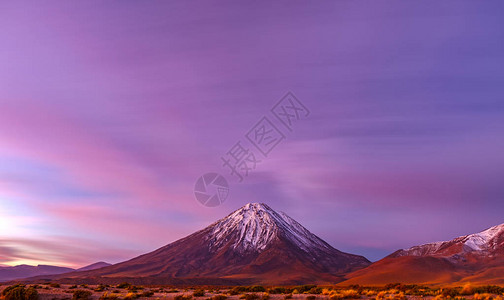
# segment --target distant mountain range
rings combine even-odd
[[[46,265],[31,266],[29,265],[5,266],[0,266],[0,282],[2,282],[25,278],[44,275],[56,275],[76,271],[83,271],[96,269],[101,268],[106,266],[110,266],[110,264],[103,262],[100,262],[78,269]]]
[[[504,223],[488,229],[479,233],[459,237],[450,241],[431,243],[397,251],[381,260],[364,269],[348,274],[346,284],[378,285],[395,282],[425,284],[455,283],[496,284],[504,284]]]
[[[96,264],[76,270],[60,270],[59,274],[40,273],[38,277],[31,277],[30,281],[43,280],[54,280],[71,283],[116,283],[127,281],[136,284],[256,284],[279,285],[314,283],[377,285],[392,283],[439,284],[471,282],[477,284],[504,284],[504,224],[490,228],[479,233],[463,236],[450,241],[432,243],[399,250],[373,264],[364,257],[339,251],[315,235],[284,213],[275,211],[263,203],[250,203],[203,229],[154,251],[115,265],[104,265]]]

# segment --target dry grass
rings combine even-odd
[[[376,300],[503,300],[504,288],[496,286],[475,286],[468,284],[457,287],[433,287],[413,285],[390,285],[383,287],[368,287],[354,286],[346,288],[335,286],[318,286],[310,285],[291,287],[265,287],[259,286],[226,288],[222,287],[205,287],[177,289],[173,287],[147,287],[124,284],[114,286],[104,285],[37,284],[39,285],[23,285],[25,290],[36,291],[36,298],[29,292],[30,298],[24,298],[21,293],[13,294],[9,297],[2,291],[8,291],[14,288],[0,285],[0,300],[146,300],[198,300],[284,300],[288,299],[299,300],[342,300],[351,299]]]

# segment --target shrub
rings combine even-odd
[[[249,300],[254,300],[259,299],[259,296],[256,294],[244,294],[239,297],[240,299]]]
[[[459,295],[460,294],[458,289],[452,288],[445,288],[441,290],[441,293],[444,298],[445,297],[454,298],[454,297]]]
[[[389,289],[389,290],[385,292],[388,294],[395,294],[399,292],[399,290],[395,289]]]
[[[39,296],[37,290],[35,288],[31,287],[30,287],[25,290],[25,300],[38,300]]]
[[[320,287],[315,287],[311,288],[308,292],[310,294],[321,294],[322,290],[322,288]]]
[[[236,295],[240,294],[239,287],[235,287],[233,288],[230,290],[229,290],[228,294],[231,295]]]
[[[103,291],[107,288],[103,285],[101,284],[97,286],[94,290],[94,291],[99,292]]]
[[[286,293],[286,289],[283,287],[275,287],[268,289],[268,292],[271,294],[282,294]]]
[[[385,291],[382,291],[378,292],[378,293],[376,297],[376,300],[383,300],[385,298],[386,294],[386,292]]]
[[[298,291],[299,294],[304,294],[302,293],[307,292],[313,288],[318,286],[312,284],[307,284],[303,285],[299,285],[294,287],[294,289]]]
[[[130,292],[130,293],[127,294],[124,298],[124,300],[131,300],[136,299],[140,296],[138,294]]]
[[[5,300],[25,300],[25,290],[24,286],[18,286],[9,290],[5,295]]]
[[[476,287],[473,289],[474,293],[483,294],[487,293],[490,294],[495,294],[500,295],[504,294],[504,287],[494,286],[479,286],[481,287]]]
[[[350,299],[358,299],[360,298],[360,294],[357,290],[351,289],[349,290],[342,290],[337,292],[335,291],[331,291],[329,298],[331,300]],[[386,292],[382,292],[383,294],[384,295],[379,295],[375,298],[378,300],[383,300],[385,295],[386,295]]]
[[[249,288],[249,291],[252,292],[264,292],[267,290],[262,286],[253,286]]]
[[[171,289],[166,291],[168,293],[178,293],[179,291],[175,289]]]
[[[332,290],[327,288],[323,288],[325,289],[322,289],[321,294],[324,295],[329,295],[335,291]]]
[[[148,291],[144,291],[141,295],[141,297],[148,297],[146,298],[151,297],[154,295],[154,292],[149,290]]]
[[[306,300],[315,300],[316,298],[316,296],[312,295],[310,295],[306,297]]]
[[[98,299],[103,300],[117,300],[119,298],[117,294],[110,294],[107,292],[106,292]]]
[[[474,293],[472,285],[469,283],[467,284],[465,284],[462,288],[460,292],[460,295],[473,295]]]
[[[284,299],[292,299],[293,295],[292,294],[288,294],[284,296]]]
[[[9,286],[5,288],[2,292],[3,297],[4,296],[7,295],[10,291],[16,288],[20,287],[24,288],[26,286],[22,284],[17,284],[15,285]]]
[[[6,288],[2,291],[2,296],[3,294],[5,300],[38,300],[39,296],[37,291],[34,287],[30,287],[25,289],[25,285],[19,284],[15,284],[17,285],[10,286]]]
[[[125,282],[118,284],[116,287],[116,288],[123,289],[127,288],[131,286],[131,284],[127,282]]]
[[[60,288],[60,284],[58,283],[49,283],[49,286],[55,288]]]
[[[86,300],[90,299],[90,298],[92,294],[90,291],[84,290],[75,290],[73,293],[73,295],[72,300]]]
[[[296,291],[297,289],[299,293],[303,293],[307,292],[312,289],[318,287],[315,285],[301,285],[303,286],[299,286],[295,287]]]
[[[221,295],[215,295],[210,298],[210,300],[226,300],[228,297],[224,295],[220,294]]]
[[[190,295],[178,295],[174,297],[174,300],[188,300],[192,299],[192,296]]]
[[[349,290],[343,290],[341,293],[344,299],[356,299],[360,298],[360,294],[357,290],[351,289]]]
[[[234,287],[229,291],[230,295],[237,295],[244,292],[248,292],[249,290],[249,288],[241,286],[236,286]]]
[[[492,294],[486,293],[480,294],[476,293],[475,295],[474,293],[473,299],[476,300],[492,300],[493,298]]]
[[[263,294],[261,298],[263,300],[269,300],[270,298],[270,294],[266,292],[264,293]]]
[[[401,285],[401,283],[389,283],[391,284],[386,284],[384,288],[388,290],[389,289],[396,289],[400,287]]]
[[[77,288],[77,285],[72,285],[67,288],[69,289],[73,289]]]
[[[393,299],[396,300],[407,300],[407,298],[403,292],[401,292],[399,293],[395,295],[394,295]]]
[[[203,290],[195,290],[193,293],[193,297],[201,297],[205,296],[205,291]]]

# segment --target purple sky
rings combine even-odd
[[[286,213],[337,248],[376,260],[399,248],[456,237],[504,222],[504,101],[504,3],[500,1],[351,2],[347,1],[308,2],[210,1],[179,2],[103,1],[30,3],[0,2],[0,264],[38,263],[79,266],[101,260],[114,263],[153,250],[204,227],[249,202],[263,202]],[[287,91],[291,91],[312,111],[309,117],[296,123],[294,130],[240,185],[221,166],[221,158]],[[229,199],[217,208],[205,208],[194,199],[193,190],[197,177],[211,170],[226,175],[231,186]]]

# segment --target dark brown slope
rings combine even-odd
[[[407,284],[411,283],[420,284],[439,284],[464,283],[468,282],[476,284],[504,284],[504,224],[487,229],[479,233],[463,236],[450,241],[433,243],[417,246],[407,249],[398,251],[364,269],[346,275],[347,281],[340,284],[353,284],[376,285],[399,282]]]
[[[332,247],[285,214],[276,212],[264,204],[253,203],[243,207],[206,228],[191,235],[152,252],[118,264],[92,271],[66,274],[64,277],[76,279],[91,278],[141,278],[144,282],[149,279],[156,283],[173,282],[173,279],[208,280],[215,282],[215,279],[232,280],[239,282],[273,284],[319,283],[338,282],[344,274],[367,266],[371,263],[363,257],[342,252]]]

